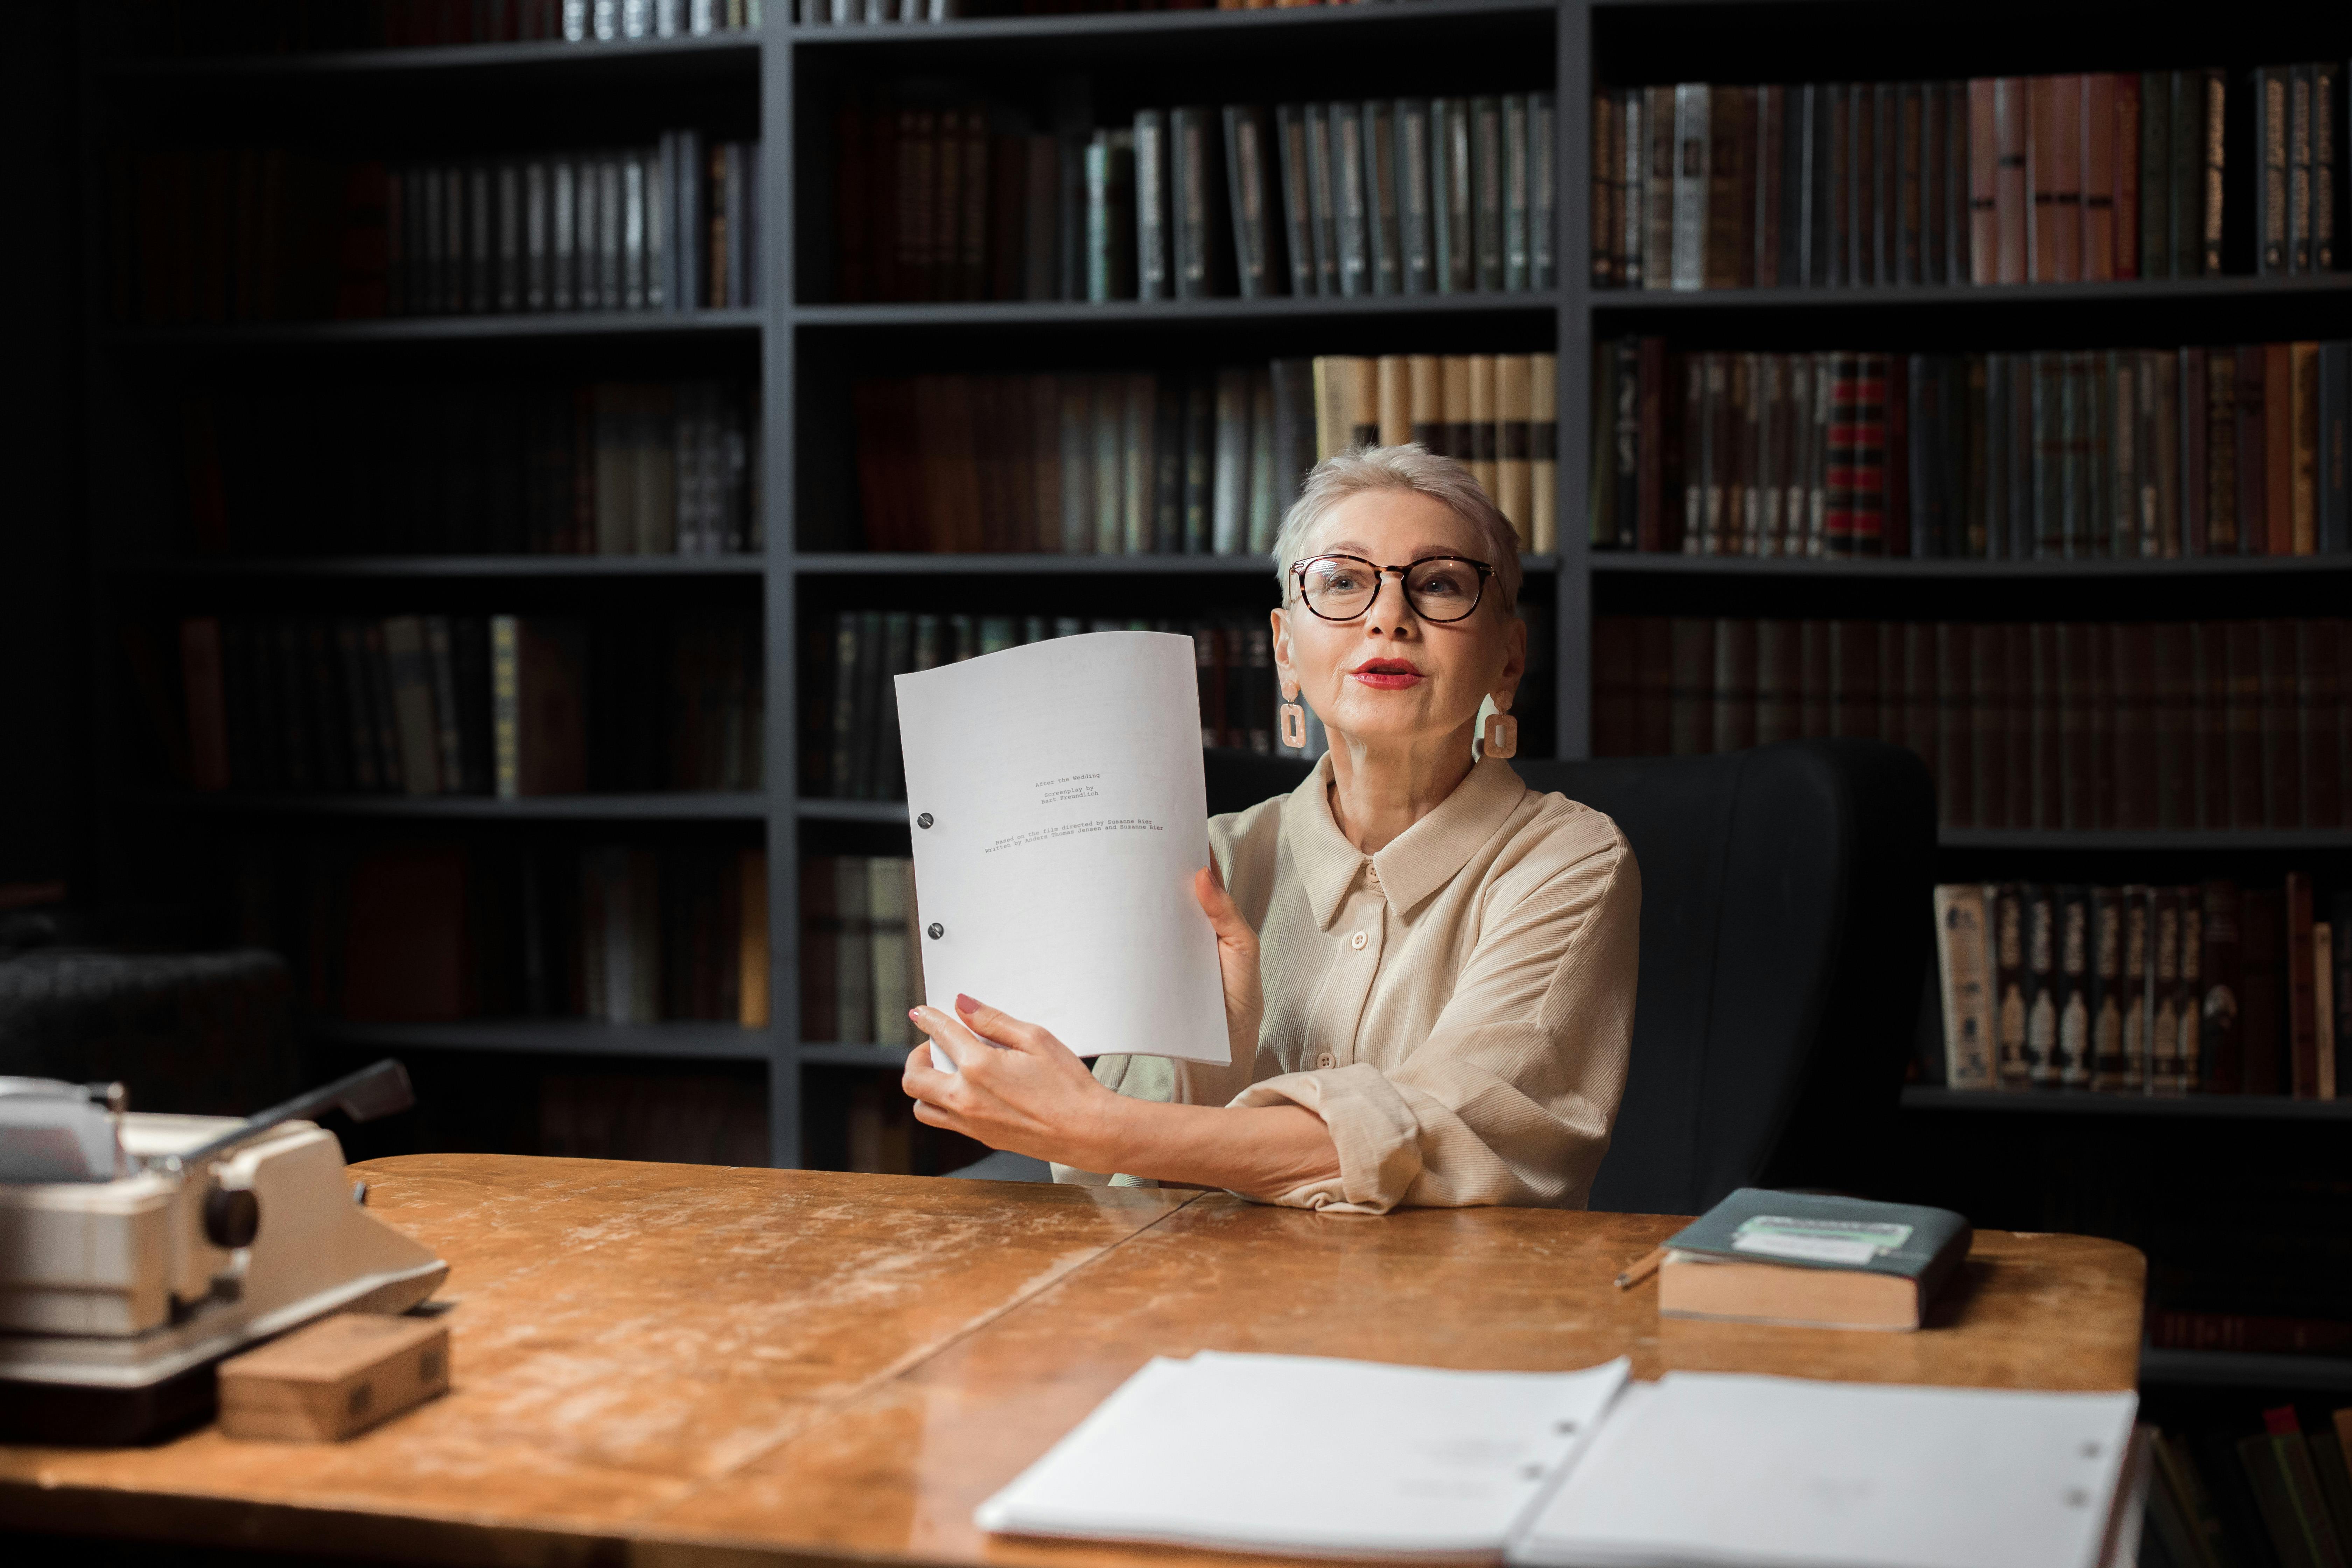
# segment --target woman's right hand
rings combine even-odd
[[[1195,873],[1195,895],[1216,934],[1233,1067],[1245,1072],[1254,1065],[1264,1006],[1259,967],[1259,937],[1240,912],[1213,863]]]

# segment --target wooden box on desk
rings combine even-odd
[[[259,1349],[224,1362],[219,1369],[219,1424],[223,1433],[236,1437],[330,1441],[348,1436],[446,1391],[449,1373],[448,1328],[441,1320],[352,1312],[331,1316]]]

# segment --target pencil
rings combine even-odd
[[[1631,1288],[1654,1273],[1664,1258],[1667,1250],[1665,1247],[1660,1245],[1616,1277],[1614,1282],[1617,1289],[1622,1289]]]

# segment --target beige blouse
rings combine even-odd
[[[1223,1068],[1137,1056],[1100,1058],[1095,1076],[1117,1091],[1149,1100],[1246,1107],[1294,1102],[1321,1116],[1337,1144],[1341,1173],[1280,1195],[1282,1205],[1379,1214],[1399,1204],[1583,1206],[1608,1142],[1625,1078],[1635,993],[1640,889],[1636,858],[1608,816],[1558,795],[1531,793],[1503,760],[1481,760],[1447,800],[1377,854],[1367,858],[1341,832],[1330,813],[1328,757],[1294,793],[1209,822],[1211,850],[1239,908],[1259,934],[1265,1009],[1254,1060]],[[1096,1184],[1106,1178],[1056,1166],[1056,1179]]]

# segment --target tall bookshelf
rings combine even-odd
[[[113,502],[103,441],[89,455],[101,621],[127,603],[282,603],[300,594],[369,604],[395,590],[487,603],[499,593],[755,604],[767,646],[766,788],[730,796],[634,795],[521,800],[166,800],[117,792],[103,806],[119,820],[455,819],[480,831],[723,826],[767,847],[773,1024],[763,1031],[703,1025],[619,1028],[555,1022],[319,1026],[316,1037],[356,1047],[755,1064],[764,1068],[771,1160],[817,1158],[842,1076],[895,1069],[898,1052],[798,1037],[797,867],[803,855],[906,853],[903,807],[797,795],[801,628],[813,615],[867,605],[1150,616],[1263,608],[1275,601],[1268,565],[1256,558],[871,554],[838,548],[850,374],[1210,363],[1320,353],[1550,351],[1559,363],[1558,554],[1528,558],[1528,595],[1549,626],[1549,752],[1586,756],[1592,734],[1590,626],[1597,614],[2035,619],[2340,613],[2352,556],[2045,563],[1709,558],[1594,552],[1582,527],[1591,462],[1590,371],[1595,342],[1638,331],[1703,348],[1964,348],[2352,336],[2352,274],[2061,285],[1628,292],[1590,283],[1588,132],[1597,84],[1889,79],[2347,58],[2352,24],[2324,11],[2233,16],[2226,40],[2132,35],[2102,5],[2001,1],[1972,7],[1967,26],[1922,26],[1894,6],[1848,0],[1437,0],[1291,9],[1140,12],[982,19],[933,26],[793,26],[773,0],[759,34],[603,45],[529,44],[89,65],[89,144],[131,110],[247,128],[274,113],[345,129],[371,105],[396,109],[391,145],[440,146],[530,110],[570,130],[619,117],[635,135],[664,124],[667,105],[712,104],[762,135],[760,305],[694,315],[485,317],[123,330],[92,314],[89,425],[102,433],[118,391],[190,363],[445,365],[520,361],[593,367],[754,364],[763,397],[765,554],[717,559],[484,557],[195,561],[142,542],[126,503]],[[1542,89],[1555,93],[1559,287],[1540,293],[1109,303],[828,303],[830,106],[851,85],[938,80],[1036,110],[1076,97],[1109,126],[1139,106]],[[1916,1089],[1906,1099],[1917,1178],[1987,1223],[2029,1225],[2063,1207],[2032,1179],[1970,1184],[1983,1160],[2034,1160],[2095,1117],[2151,1162],[2192,1160],[2217,1124],[2246,1122],[2339,1160],[2347,1119],[2337,1106],[1971,1099]],[[1942,877],[2107,880],[2123,865],[2189,881],[2225,868],[2352,875],[2352,831],[2138,834],[1952,830],[1941,847]]]

